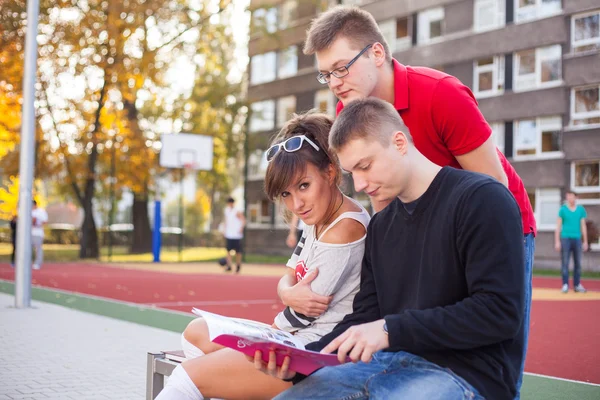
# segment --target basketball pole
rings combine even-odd
[[[180,170],[180,193],[179,216],[179,224],[181,232],[180,233],[178,243],[179,262],[182,262],[182,246],[184,230],[183,223],[183,209],[184,201],[183,203],[184,191],[184,170],[183,166]]]

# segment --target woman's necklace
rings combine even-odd
[[[342,206],[344,202],[344,196],[342,193],[340,205],[337,208],[332,214],[330,218],[324,223],[321,229],[322,232],[326,227],[327,227],[331,220],[335,216]],[[318,232],[319,230],[317,226],[315,226],[315,240],[318,240],[319,238],[319,234]]]

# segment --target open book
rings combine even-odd
[[[264,361],[268,363],[270,350],[275,350],[277,365],[282,365],[285,356],[290,356],[290,365],[288,369],[307,375],[325,366],[340,365],[336,354],[323,354],[305,349],[302,341],[290,333],[273,328],[269,325],[254,321],[244,319],[227,317],[194,308],[193,313],[203,318],[206,322],[208,327],[210,340],[215,343],[231,348],[253,357],[256,351],[260,349]]]

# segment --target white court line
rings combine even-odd
[[[593,383],[581,381],[562,378],[551,376],[533,373],[530,373],[526,372],[523,374],[527,375],[544,378],[563,381],[568,382],[593,386],[600,387],[600,384]]]
[[[212,301],[179,301],[167,302],[145,303],[145,304],[153,306],[161,307],[174,306],[208,306],[231,305],[246,305],[269,304],[279,304],[279,301],[275,300],[265,299],[259,299],[255,300],[234,300]]]

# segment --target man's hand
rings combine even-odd
[[[582,244],[582,248],[584,252],[587,251],[588,251],[589,246],[587,242],[585,242]]]
[[[331,353],[337,349],[338,359],[341,363],[345,363],[347,356],[354,362],[362,361],[368,363],[371,359],[373,354],[378,351],[389,347],[389,340],[388,336],[383,329],[384,319],[382,319],[369,323],[353,326],[348,329],[341,335],[328,344],[320,353]]]
[[[299,282],[293,286],[280,291],[280,296],[283,304],[291,308],[296,312],[309,317],[317,317],[323,314],[327,309],[329,304],[333,298],[333,296],[325,296],[319,295],[313,292],[310,285],[312,281],[318,276],[318,270],[315,269],[306,274],[306,276]]]
[[[561,242],[559,241],[555,241],[555,246],[554,246],[556,251],[559,252],[561,251]]]
[[[262,372],[282,380],[285,379],[290,379],[295,376],[296,372],[292,371],[289,371],[290,357],[286,356],[281,366],[279,368],[276,364],[276,355],[275,351],[271,350],[269,356],[269,362],[265,363],[262,359],[262,352],[257,350],[255,353],[254,358],[250,356],[246,355],[247,360],[253,363],[256,369]]]

